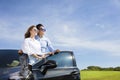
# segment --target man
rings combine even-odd
[[[53,54],[57,52],[60,52],[60,50],[58,49],[55,50],[52,45],[50,40],[45,36],[46,29],[45,28],[42,24],[38,24],[39,25],[36,25],[37,30],[38,28],[38,35],[35,37],[37,41],[38,40],[40,42],[41,46],[41,52],[45,53],[45,52],[49,51],[49,54]]]

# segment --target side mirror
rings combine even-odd
[[[46,74],[46,73],[48,69],[52,69],[57,67],[56,61],[52,60],[49,60],[44,63],[39,67],[41,72],[42,72],[43,75]]]

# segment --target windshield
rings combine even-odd
[[[71,52],[60,52],[60,53],[53,56],[48,57],[47,59],[50,60],[55,60],[57,64],[57,67],[73,67],[73,55],[72,57]]]
[[[19,51],[15,50],[0,50],[0,68],[5,68],[18,66],[19,64],[19,55],[16,53]]]

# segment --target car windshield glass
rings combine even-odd
[[[19,55],[17,54],[17,50],[0,50],[0,68],[5,68],[18,66],[19,64]]]
[[[59,53],[54,55],[47,58],[49,60],[55,60],[57,64],[57,67],[72,67],[73,65],[73,58],[71,54],[71,52],[61,52]]]

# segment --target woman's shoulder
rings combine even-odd
[[[25,40],[29,40],[31,38],[25,38]]]
[[[31,39],[29,38],[25,38],[24,41],[29,41]]]

